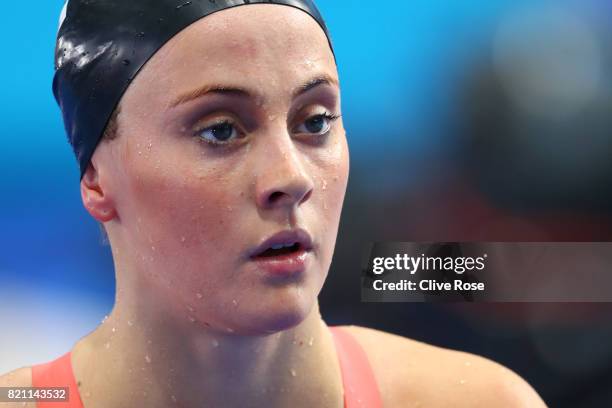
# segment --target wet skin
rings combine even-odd
[[[81,183],[82,201],[91,215],[106,226],[111,244],[117,279],[117,297],[111,315],[93,332],[77,343],[72,351],[72,363],[85,408],[137,406],[158,407],[342,407],[342,380],[332,339],[319,311],[317,297],[329,270],[348,178],[349,156],[342,119],[321,119],[321,115],[340,116],[340,100],[337,70],[324,33],[312,17],[288,6],[260,4],[225,10],[197,22],[172,39],[149,62],[131,84],[121,103],[118,139],[100,144]],[[520,377],[500,365],[474,355],[443,349],[368,328],[347,327],[367,352],[385,407],[425,406],[430,407],[543,407],[538,395]],[[299,227],[309,232],[314,245],[303,271],[281,279],[256,266],[248,255],[262,240],[279,231]],[[26,367],[0,379],[0,385],[30,385],[32,372]]]

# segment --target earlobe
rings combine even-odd
[[[93,165],[90,163],[81,181],[80,187],[81,189],[81,195],[84,206],[91,216],[99,222],[108,222],[116,217],[116,211],[114,207],[114,204],[103,187],[100,182],[99,174]]]

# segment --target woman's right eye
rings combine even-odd
[[[232,143],[232,140],[240,137],[240,133],[233,122],[226,120],[201,129],[195,132],[196,136],[213,145],[226,145]]]

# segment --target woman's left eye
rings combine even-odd
[[[328,133],[331,128],[332,122],[339,118],[339,115],[334,115],[327,113],[322,114],[318,114],[307,119],[299,126],[295,129],[297,133],[305,133],[318,135],[322,135]]]

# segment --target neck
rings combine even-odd
[[[319,312],[318,303],[301,323],[289,329],[265,335],[249,336],[212,330],[199,322],[177,317],[177,312],[153,295],[155,288],[143,288],[136,285],[133,294],[120,289],[112,312],[95,331],[80,341],[73,350],[73,362],[76,379],[80,382],[81,398],[87,407],[107,407],[130,406],[166,407],[175,404],[184,407],[221,406],[228,407],[262,406],[271,407],[342,407],[342,390],[341,375],[332,338]]]

